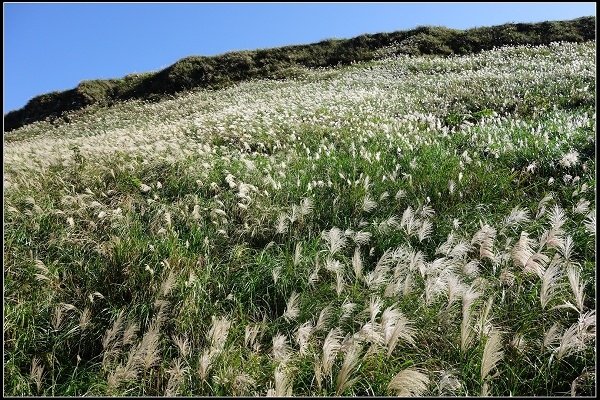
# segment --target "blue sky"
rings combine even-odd
[[[34,96],[53,91],[73,88],[82,80],[104,78],[118,78],[131,73],[159,70],[186,56],[195,55],[213,55],[235,50],[275,47],[283,45],[309,43],[330,38],[348,38],[362,34],[410,29],[420,25],[440,25],[460,29],[514,22],[529,22],[568,19],[595,14],[595,2],[585,3],[305,3],[285,3],[191,4],[153,3],[39,4],[4,3],[4,113],[21,107]]]

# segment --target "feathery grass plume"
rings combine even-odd
[[[390,233],[393,229],[397,229],[399,225],[398,221],[396,216],[392,215],[378,224],[377,224],[374,220],[373,225],[375,225],[377,230],[379,233],[384,235]]]
[[[566,216],[563,209],[559,205],[555,205],[552,209],[549,214],[549,222],[552,228],[557,232],[562,233],[562,227],[566,221]]]
[[[276,233],[278,234],[282,234],[286,232],[287,232],[290,218],[289,218],[288,214],[287,214],[283,212],[281,213],[280,213],[277,219],[276,228]]]
[[[197,372],[201,380],[205,382],[208,377],[208,374],[211,370],[212,364],[217,355],[215,350],[211,349],[205,349],[199,359],[198,368]]]
[[[446,256],[448,256],[452,248],[452,247],[456,241],[456,238],[453,230],[448,235],[445,241],[436,248],[435,253],[436,255],[440,254]]]
[[[132,321],[128,321],[128,322],[123,332],[122,343],[123,346],[133,343],[134,340],[139,329],[139,328],[138,324]]]
[[[557,289],[556,284],[563,276],[559,261],[557,257],[555,257],[550,264],[544,273],[542,277],[542,281],[540,291],[540,300],[542,309],[545,309],[547,305],[553,298],[555,294]]]
[[[462,293],[466,290],[465,286],[463,284],[460,280],[460,278],[453,273],[449,273],[445,278],[448,300],[448,304],[446,308],[448,310],[452,305],[456,301],[461,298]]]
[[[419,242],[421,242],[426,239],[429,238],[433,230],[433,226],[431,222],[428,220],[422,220],[421,223],[420,227],[418,231],[418,236]]]
[[[540,243],[538,248],[538,252],[542,251],[544,247],[560,249],[564,246],[564,238],[561,236],[562,232],[553,228],[548,229],[550,230],[545,230],[542,234],[540,238]]]
[[[564,154],[562,158],[559,160],[559,164],[566,168],[568,168],[577,165],[579,162],[579,153],[576,151],[571,151],[569,152]]]
[[[232,392],[233,396],[247,396],[250,389],[256,386],[256,380],[254,379],[248,374],[244,372],[240,372],[234,377],[232,387]]]
[[[373,209],[377,207],[377,202],[375,201],[367,194],[363,199],[361,207],[362,211],[366,212],[367,213],[371,212]]]
[[[549,348],[555,343],[559,340],[560,336],[561,336],[559,332],[561,328],[559,324],[558,323],[554,323],[544,334],[544,336],[542,344],[543,348]]]
[[[160,334],[159,329],[160,325],[156,319],[151,324],[149,329],[143,336],[141,341],[135,349],[134,352],[136,355],[135,359],[137,360],[136,365],[141,365],[144,370],[147,370],[157,365],[160,360]]]
[[[323,377],[322,370],[322,362],[321,357],[316,354],[315,355],[315,361],[313,365],[314,372],[315,376],[315,382],[316,380],[318,390],[321,390],[322,386],[322,381]]]
[[[586,230],[591,236],[595,236],[596,222],[596,213],[595,209],[591,211],[586,215],[586,219],[583,221]]]
[[[364,279],[363,276],[363,265],[358,246],[357,248],[356,246],[355,251],[352,260],[352,265],[355,277],[356,280],[360,280]]]
[[[290,375],[286,369],[283,365],[278,365],[276,369],[274,374],[275,386],[275,393],[274,393],[276,397],[289,397],[293,396],[293,382]]]
[[[308,342],[313,331],[313,326],[311,321],[307,321],[298,327],[295,336],[295,340],[299,346],[299,351],[300,355],[305,355],[308,348]]]
[[[507,217],[504,218],[503,223],[503,228],[508,228],[515,227],[523,223],[530,221],[529,214],[527,210],[522,209],[518,206],[515,206]]]
[[[477,277],[479,274],[479,266],[480,264],[478,260],[471,260],[462,266],[462,272],[467,276],[473,278]]]
[[[245,328],[244,345],[250,348],[252,348],[260,331],[260,325],[258,324],[248,324]]]
[[[544,216],[546,212],[546,204],[551,200],[553,200],[553,196],[552,193],[545,195],[540,201],[537,206],[537,208],[535,218],[536,220]]]
[[[353,240],[357,246],[359,246],[368,244],[372,235],[370,232],[362,231],[358,231],[353,235]]]
[[[549,257],[541,253],[535,253],[532,248],[535,244],[534,240],[529,238],[527,231],[522,231],[520,238],[513,248],[511,255],[515,264],[523,268],[524,272],[536,274],[541,278],[545,270],[544,265],[549,261]]]
[[[102,363],[103,367],[106,367],[111,358],[121,345],[117,340],[119,334],[123,328],[124,316],[124,310],[121,310],[117,316],[110,329],[107,330],[104,335],[102,341],[104,352],[103,359]]]
[[[298,302],[299,294],[295,292],[293,292],[287,302],[286,309],[283,315],[284,319],[289,322],[295,319],[299,316],[300,310]]]
[[[569,265],[567,268],[567,275],[569,282],[569,284],[575,300],[576,310],[580,313],[582,313],[584,308],[585,292],[585,282],[581,282],[580,276],[580,272],[578,267],[574,265]]]
[[[183,361],[181,358],[177,358],[172,362],[172,366],[167,372],[169,375],[169,380],[168,380],[164,395],[168,397],[173,396],[177,396],[179,388],[186,374],[187,374],[188,368],[183,366]]]
[[[322,309],[320,313],[313,332],[324,330],[330,322],[331,318],[332,309],[331,305],[327,305]]]
[[[420,397],[426,392],[429,382],[429,377],[419,370],[412,368],[407,368],[395,375],[388,385],[388,390],[395,391],[398,397]]]
[[[585,345],[579,334],[579,327],[577,322],[568,328],[563,334],[560,338],[559,345],[555,350],[557,360],[560,360],[565,357],[573,354],[584,349]]]
[[[460,335],[461,343],[461,352],[464,354],[469,347],[473,337],[473,330],[471,324],[471,307],[474,302],[482,294],[477,291],[471,286],[464,291],[462,295],[462,317]]]
[[[288,361],[291,355],[291,349],[288,343],[286,336],[278,333],[274,336],[272,340],[273,344],[272,351],[272,355],[274,360],[279,363],[284,363]]]
[[[383,302],[381,298],[380,297],[375,295],[371,295],[368,303],[367,308],[365,308],[364,312],[367,313],[371,322],[375,321],[375,319],[381,310],[383,306]]]
[[[492,319],[490,316],[491,309],[494,303],[494,297],[490,296],[486,302],[485,305],[481,311],[478,322],[476,326],[479,336],[480,337],[484,335],[488,335],[493,328],[492,324],[491,326]]]
[[[563,257],[569,266],[571,264],[570,261],[573,254],[573,252],[574,242],[572,236],[568,235],[567,235],[562,242],[562,245],[558,248]]]
[[[294,258],[293,262],[294,266],[298,266],[300,264],[302,256],[302,243],[300,242],[298,242],[295,247]]]
[[[132,381],[138,377],[138,373],[136,369],[130,365],[125,365],[119,364],[116,368],[109,373],[107,377],[107,384],[109,393],[114,393],[120,387],[122,383]],[[132,364],[132,362],[128,360],[128,364]]]
[[[191,349],[189,340],[185,334],[181,335],[173,336],[172,340],[174,342],[178,349],[180,356],[181,357],[185,358],[186,357],[190,354]]]
[[[589,208],[590,202],[584,199],[585,198],[580,198],[578,202],[573,208],[573,213],[578,214],[585,215],[589,210]]]
[[[34,382],[36,386],[37,392],[39,394],[41,390],[42,381],[44,370],[44,368],[40,361],[38,357],[33,357],[30,372],[30,379]]]
[[[345,299],[341,306],[341,308],[343,311],[342,315],[340,317],[340,322],[341,322],[350,317],[357,305],[356,304],[351,302],[346,299]]]
[[[339,297],[343,291],[345,287],[345,284],[344,275],[341,269],[336,272],[336,282],[335,287],[336,293]]]
[[[401,220],[400,227],[405,230],[405,231],[408,236],[412,236],[418,228],[418,221],[415,217],[414,211],[411,206],[408,206],[403,213]]]
[[[351,375],[357,367],[363,349],[359,342],[353,342],[347,351],[346,351],[343,363],[337,375],[336,382],[336,395],[339,396],[352,387],[356,382],[358,378],[350,378]]]
[[[414,337],[417,333],[416,329],[412,327],[412,323],[400,312],[393,325],[388,326],[384,326],[383,321],[385,339],[387,350],[387,355],[391,356],[400,339],[412,345],[415,345]]]
[[[491,372],[503,358],[504,354],[502,350],[502,338],[500,333],[494,329],[491,329],[489,336],[488,336],[485,344],[482,358],[480,371],[481,373],[481,381],[484,382]]]
[[[314,206],[312,198],[303,198],[300,203],[300,213],[303,217],[311,214],[314,208]]]
[[[493,251],[493,245],[496,235],[496,230],[488,224],[482,225],[480,230],[475,233],[471,241],[471,244],[479,245],[479,258],[482,259],[487,258],[494,262],[496,258]]]
[[[373,271],[367,274],[364,279],[368,287],[372,289],[378,288],[388,283],[388,275],[389,271],[395,260],[395,252],[391,249],[387,249],[378,261]]]
[[[164,298],[166,298],[174,287],[176,277],[176,273],[172,270],[171,270],[164,281],[161,284],[160,291],[160,295]]]
[[[527,341],[525,339],[524,335],[520,333],[516,333],[513,337],[510,342],[509,345],[520,353],[523,353],[527,345]]]
[[[427,204],[425,204],[421,206],[417,213],[421,215],[422,218],[431,218],[435,214],[435,210],[430,206]],[[429,198],[427,198],[427,201],[429,201]]]
[[[91,322],[91,310],[87,307],[86,306],[80,316],[79,323],[79,327],[82,331],[86,329],[89,325]]]
[[[471,251],[471,245],[468,243],[464,241],[459,241],[461,242],[456,243],[448,255],[450,258],[457,259],[461,259],[465,258],[468,252]]]
[[[209,341],[211,347],[216,349],[220,351],[224,348],[225,343],[227,339],[228,333],[231,326],[231,322],[226,317],[222,317],[218,318],[213,315],[211,318],[212,320],[212,324],[207,334],[207,338]]]
[[[341,341],[343,338],[341,334],[341,330],[337,327],[330,330],[325,339],[323,344],[322,363],[322,371],[325,376],[329,376],[331,373],[332,367],[336,357],[341,347]]]
[[[344,236],[342,231],[337,227],[333,227],[328,231],[323,231],[321,235],[327,244],[329,253],[331,255],[333,255],[344,248],[346,244],[346,240]]]

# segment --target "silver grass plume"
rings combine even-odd
[[[346,244],[346,240],[344,236],[342,231],[337,227],[333,227],[328,231],[323,231],[321,236],[324,239],[328,246],[329,255],[333,255],[339,251],[343,249]]]
[[[295,335],[295,339],[299,346],[299,351],[300,355],[305,355],[308,348],[308,342],[313,331],[313,326],[310,321],[306,321],[301,325],[298,328]]]
[[[426,392],[429,382],[428,376],[419,370],[411,368],[407,368],[400,372],[392,379],[388,385],[388,390],[395,391],[397,396],[402,397],[420,397]]]
[[[280,363],[284,363],[288,361],[288,360],[291,355],[291,350],[287,340],[287,336],[277,333],[273,338],[273,345],[272,352],[273,358],[276,362]]]
[[[300,310],[298,302],[299,294],[295,292],[293,292],[287,302],[286,310],[283,315],[284,319],[289,322],[295,319],[299,316]]]
[[[479,245],[479,258],[482,259],[487,258],[494,262],[496,258],[493,251],[493,245],[496,235],[496,230],[489,225],[485,224],[474,235],[471,241],[471,244]]]
[[[350,378],[351,374],[356,368],[360,359],[360,356],[363,349],[359,342],[353,342],[348,350],[346,351],[343,363],[338,373],[336,380],[336,395],[339,396],[354,385],[358,378]]]
[[[497,365],[502,359],[504,355],[502,348],[502,338],[500,333],[496,330],[492,329],[486,341],[484,348],[480,370],[481,374],[481,378],[482,382],[486,380],[490,373]]]
[[[322,367],[322,371],[325,376],[330,376],[333,364],[333,363],[341,347],[341,341],[343,338],[341,334],[341,330],[337,327],[330,330],[325,339],[323,344]]]
[[[544,273],[542,277],[542,281],[540,291],[540,300],[542,309],[545,309],[547,305],[553,298],[555,294],[556,290],[556,284],[562,276],[562,271],[559,262],[556,261],[559,260],[555,257],[550,264]]]

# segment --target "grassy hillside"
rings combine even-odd
[[[580,42],[595,39],[595,16],[565,21],[552,21],[530,24],[521,23],[471,29],[462,31],[440,27],[421,27],[406,31],[365,35],[350,39],[322,41],[318,43],[252,51],[234,52],[212,57],[188,57],[156,73],[136,74],[119,79],[83,81],[75,89],[45,94],[31,99],[24,108],[7,113],[4,117],[4,131],[10,131],[30,123],[47,119],[55,119],[62,116],[68,121],[67,112],[81,109],[92,104],[110,105],[128,99],[143,99],[155,101],[192,88],[221,88],[237,82],[255,79],[280,79],[296,76],[302,68],[321,68],[372,60],[394,53],[417,55],[422,54],[448,55],[455,54],[464,55],[505,45],[541,45],[559,41]]]
[[[35,122],[4,135],[4,392],[10,395],[195,395],[406,395],[507,396],[594,395],[596,379],[595,129],[595,41],[507,47],[457,57],[393,55],[379,59],[324,70],[304,69],[292,79],[247,81],[219,90],[196,89],[158,102],[132,100],[109,107],[90,106],[66,123]]]

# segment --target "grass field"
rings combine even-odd
[[[65,122],[36,122],[4,134],[4,393],[8,395],[182,395],[268,395],[341,396],[380,395],[475,396],[594,395],[596,379],[595,205],[596,183],[595,42],[505,47],[466,56],[397,56],[335,68],[297,70],[294,78],[280,81],[252,80],[219,91],[197,90],[158,102],[127,101],[108,108],[92,105]]]

